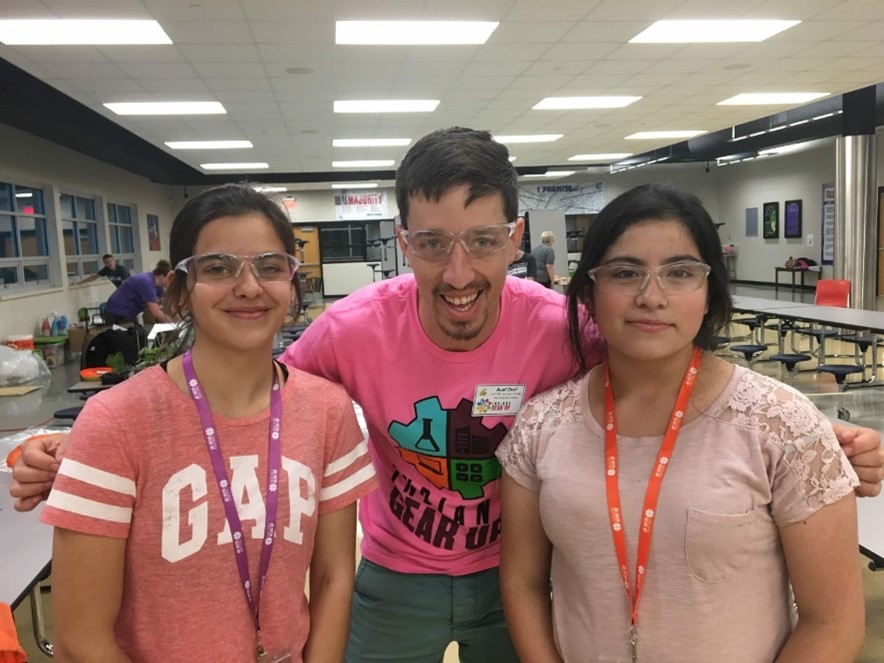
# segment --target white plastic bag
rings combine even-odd
[[[36,380],[42,377],[51,377],[50,372],[43,359],[30,350],[18,350],[0,345],[0,386],[13,386]]]
[[[12,470],[5,461],[7,457],[12,451],[26,440],[32,437],[53,434],[62,434],[70,432],[70,427],[64,427],[42,428],[34,427],[0,438],[0,472],[11,472]]]

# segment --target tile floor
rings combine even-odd
[[[851,412],[851,423],[884,431],[884,389],[864,389],[850,390],[840,396],[831,376],[808,372],[798,374],[794,380],[794,386],[808,395],[823,412],[834,419],[840,401]],[[32,398],[22,397],[17,402],[7,398],[0,401],[0,420],[4,429],[13,430],[48,421],[55,410],[79,404],[79,398],[64,391],[67,385],[77,380],[77,363],[69,363],[52,371],[51,380],[46,380],[45,391]],[[857,562],[863,566],[867,617],[866,641],[857,663],[881,663],[884,659],[884,570],[873,573],[867,567],[867,560],[858,555]],[[21,640],[31,662],[48,661],[47,657],[37,650],[31,631],[30,607],[27,600],[14,612]],[[774,299],[773,288],[736,286],[735,294]],[[780,365],[767,362],[758,362],[754,367],[757,371],[783,379],[788,379]],[[781,300],[813,302],[813,292],[792,293],[788,288],[780,288],[779,296]],[[445,657],[445,663],[457,662],[456,645],[451,645]],[[46,604],[46,614],[51,640],[51,611],[48,607],[49,593],[43,593],[43,599]],[[877,300],[877,310],[884,310],[884,297]],[[310,310],[315,317],[324,305],[320,305]],[[774,342],[773,334],[769,333],[765,341]],[[734,333],[741,333],[741,327],[734,327]]]

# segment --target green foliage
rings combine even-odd
[[[131,371],[131,366],[126,361],[122,352],[118,352],[113,354],[108,355],[106,360],[107,366],[111,368],[114,375],[128,375]]]
[[[160,363],[169,359],[174,355],[174,348],[170,346],[162,344],[157,344],[149,347],[144,347],[139,350],[138,361],[137,367],[144,368]]]

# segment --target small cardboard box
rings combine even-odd
[[[68,331],[68,344],[70,355],[77,355],[82,352],[87,333],[86,327],[71,327]]]

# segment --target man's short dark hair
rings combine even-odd
[[[160,259],[157,263],[155,267],[151,272],[156,276],[163,276],[169,273],[172,269],[171,265],[169,261],[164,259]]]
[[[102,261],[104,261],[108,259],[114,259],[114,257],[112,254],[108,253],[102,256]]]
[[[506,221],[514,221],[518,213],[518,187],[517,174],[509,159],[508,148],[494,140],[489,132],[460,127],[454,127],[435,131],[418,140],[409,150],[397,170],[396,183],[396,197],[402,226],[407,229],[410,197],[418,194],[431,201],[437,201],[454,187],[468,184],[469,190],[467,205],[477,199],[497,193],[501,194]]]

